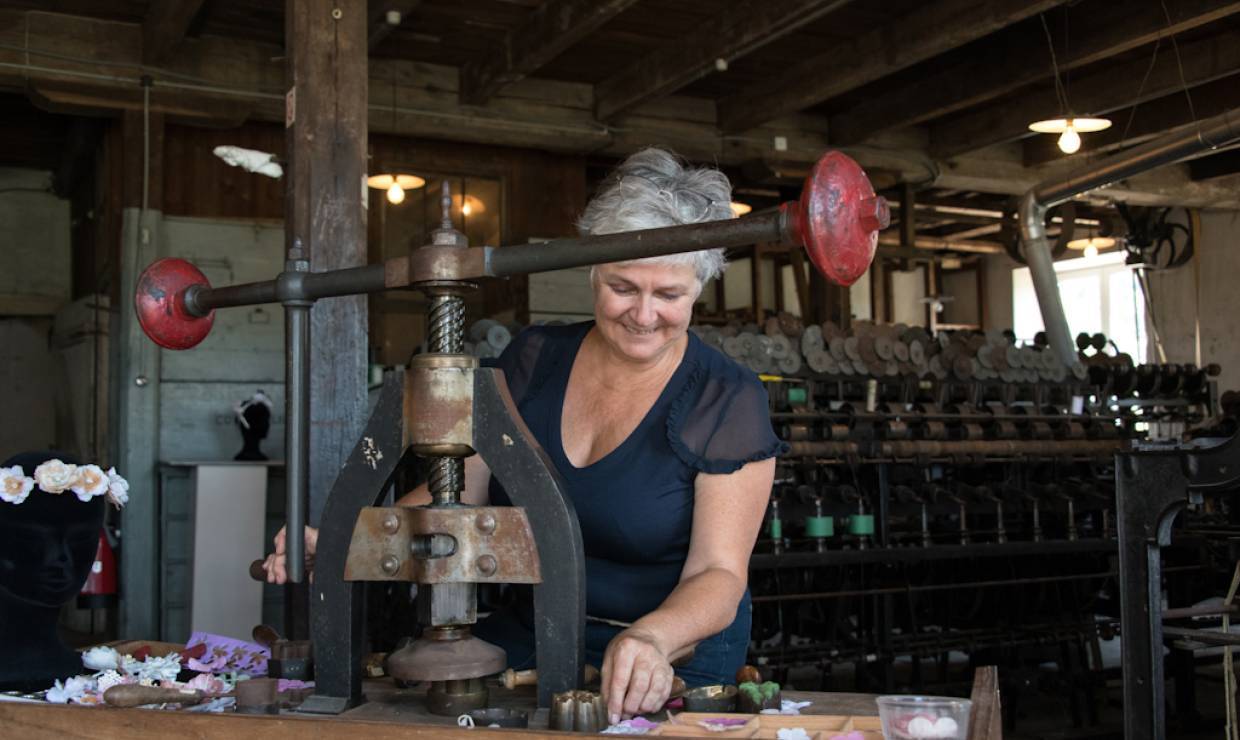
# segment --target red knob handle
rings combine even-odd
[[[861,167],[851,158],[838,151],[829,151],[817,162],[807,178],[799,201],[786,203],[781,206],[787,220],[789,240],[804,246],[815,267],[827,278],[840,285],[851,285],[868,269],[876,252],[878,232],[890,224],[890,209],[885,199],[875,194],[872,186]]]
[[[210,287],[205,275],[191,263],[182,259],[166,258],[152,263],[139,277],[135,293],[135,309],[140,325],[149,338],[164,348],[181,350],[194,347],[204,339],[213,325],[214,311],[200,317],[190,314],[185,308],[185,294],[188,288],[197,285]]]

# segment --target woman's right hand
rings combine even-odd
[[[267,574],[267,583],[284,584],[288,579],[286,568],[286,533],[283,526],[274,538],[275,552],[267,556],[263,564],[263,568]],[[304,535],[305,565],[308,574],[312,574],[317,543],[318,529],[306,525]]]

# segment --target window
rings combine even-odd
[[[1124,263],[1124,252],[1111,252],[1094,257],[1056,261],[1055,268],[1059,282],[1060,293],[1071,334],[1102,332],[1114,343],[1118,351],[1129,354],[1137,364],[1145,360],[1147,343],[1144,322],[1144,299],[1131,269]],[[1014,331],[1021,341],[1031,341],[1035,334],[1045,328],[1028,267],[1013,270],[1013,301]]]

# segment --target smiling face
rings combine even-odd
[[[600,265],[593,272],[596,325],[601,336],[613,351],[632,361],[642,363],[651,362],[685,336],[691,320],[693,304],[701,290],[692,264],[631,262]]]

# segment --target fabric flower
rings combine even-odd
[[[124,669],[126,673],[137,678],[139,682],[145,685],[155,681],[174,681],[181,670],[180,655],[176,653],[172,653],[166,656],[148,656],[145,661],[139,662],[126,655],[124,659]]]
[[[98,465],[88,465],[78,466],[75,471],[76,475],[69,488],[77,495],[79,500],[86,502],[96,496],[103,495],[108,492],[110,479]]]
[[[121,666],[121,657],[115,649],[107,646],[96,646],[84,651],[82,658],[84,666],[90,669],[98,671],[115,670]]]
[[[25,475],[21,466],[14,466],[7,468],[0,467],[0,499],[8,503],[19,504],[23,502],[34,488],[35,481]]]
[[[73,485],[76,479],[76,466],[62,462],[57,458],[43,463],[36,468],[33,477],[43,491],[53,494],[60,494]]]
[[[114,466],[107,471],[108,485],[107,493],[109,501],[119,508],[123,507],[129,500],[129,485],[128,481],[117,473]]]
[[[86,676],[76,676],[66,679],[63,685],[59,680],[55,681],[54,686],[48,689],[45,697],[48,702],[64,704],[69,702],[78,703],[84,703],[89,692],[95,691],[96,685],[94,678]]]
[[[121,685],[133,683],[133,679],[122,675],[115,670],[105,670],[98,674],[97,679],[97,690],[101,694],[107,691],[107,689],[117,685]]]

